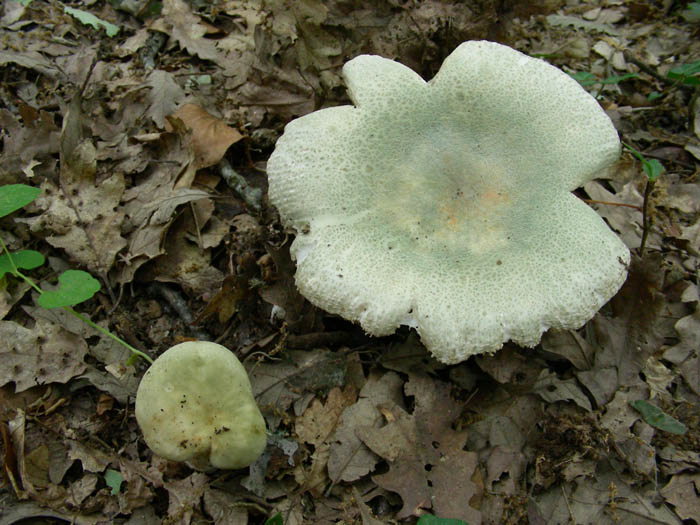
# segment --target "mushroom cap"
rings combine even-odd
[[[266,445],[266,425],[253,396],[247,373],[235,355],[223,346],[209,342],[185,342],[172,347],[158,357],[144,375],[137,391],[135,414],[147,445],[157,454],[173,461],[188,461],[196,468],[203,470],[213,467],[223,469],[238,469],[251,464],[262,454]]]
[[[616,130],[597,102],[574,79],[547,63],[493,42],[472,41],[461,44],[445,61],[436,76],[429,82],[399,63],[376,56],[361,55],[345,64],[343,71],[353,105],[322,109],[288,123],[268,163],[269,199],[278,209],[283,223],[298,232],[290,251],[297,261],[296,283],[302,294],[319,307],[359,323],[371,335],[389,335],[400,325],[415,326],[427,348],[442,362],[455,363],[481,352],[494,352],[507,340],[533,347],[547,328],[567,329],[582,326],[616,292],[625,280],[629,250],[590,207],[569,193],[617,160],[621,149]]]

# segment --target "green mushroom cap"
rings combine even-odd
[[[187,461],[195,468],[205,470],[212,467],[222,469],[237,469],[250,465],[262,454],[266,445],[266,425],[255,401],[246,371],[235,355],[223,346],[209,342],[186,342],[174,346],[161,355],[145,373],[137,392],[135,414],[147,444],[158,455],[174,461]]]
[[[445,363],[457,363],[474,354],[497,351],[508,339],[528,348],[536,345],[545,330],[580,328],[617,292],[626,278],[629,250],[592,209],[570,192],[616,162],[621,148],[615,127],[596,100],[562,70],[503,45],[481,40],[462,43],[444,62],[436,76],[428,82],[402,64],[377,56],[361,55],[344,64],[343,73],[353,105],[321,109],[288,123],[267,165],[270,202],[278,208],[283,223],[298,232],[290,250],[297,263],[296,284],[303,295],[318,307],[357,322],[371,335],[390,335],[401,325],[413,326],[434,356]]]

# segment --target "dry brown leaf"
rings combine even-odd
[[[166,33],[184,49],[190,53],[206,60],[211,60],[218,63],[224,63],[225,55],[217,49],[215,41],[203,38],[210,31],[200,18],[192,13],[189,6],[182,0],[163,0],[162,17],[150,25],[151,30],[160,31]]]
[[[644,199],[637,189],[634,181],[628,183],[616,194],[609,191],[596,180],[584,184],[584,189],[591,199],[603,202],[637,206],[641,208],[636,209],[625,206],[618,206],[614,204],[593,204],[592,206],[610,225],[616,231],[620,233],[620,237],[630,249],[636,249],[640,244],[642,232],[642,220],[641,207]],[[660,239],[657,232],[652,231],[647,242],[647,247],[659,247]]]
[[[618,293],[611,301],[614,317],[609,318],[598,313],[590,323],[591,333],[590,343],[597,347],[593,368],[589,371],[577,373],[577,377],[587,386],[597,400],[607,401],[612,393],[616,391],[620,385],[630,385],[640,383],[639,374],[651,353],[658,351],[663,341],[663,337],[659,329],[665,298],[660,292],[664,273],[660,271],[661,259],[658,255],[650,254],[643,260],[633,256],[626,282]],[[609,377],[611,368],[615,370],[614,382],[604,384],[599,382],[602,373]]]
[[[559,356],[567,360],[579,370],[589,370],[593,364],[594,356],[594,348],[582,337],[575,330],[549,330],[543,336],[541,342],[542,349],[546,352]]]
[[[317,446],[327,440],[334,430],[344,410],[355,402],[357,398],[357,392],[351,385],[342,390],[338,386],[330,391],[325,404],[316,398],[301,417],[297,418],[295,428],[297,436],[304,442]]]
[[[87,351],[87,345],[83,339],[53,324],[39,318],[30,329],[11,321],[0,321],[0,338],[7,343],[0,348],[0,386],[14,381],[17,393],[33,386],[52,382],[65,383],[71,378],[83,372],[86,367],[83,359]]]
[[[329,351],[320,349],[312,351],[286,351],[283,355],[283,360],[267,363],[261,363],[253,365],[249,372],[255,398],[265,417],[271,430],[275,430],[280,422],[282,414],[294,403],[303,398],[304,392],[313,392],[324,389],[331,389],[336,386],[343,384],[345,376],[344,357],[336,355]]]
[[[197,170],[217,164],[223,157],[230,146],[241,139],[242,135],[235,129],[230,127],[221,120],[211,115],[200,107],[194,104],[183,104],[172,116],[181,119],[185,125],[192,133],[192,146],[195,156],[194,162]]]
[[[309,490],[313,496],[320,497],[328,479],[326,470],[330,453],[330,445],[328,439],[334,431],[345,408],[352,405],[357,400],[357,391],[353,386],[349,385],[342,390],[338,387],[331,390],[324,405],[320,400],[315,399],[302,416],[297,418],[295,426],[296,433],[300,440],[313,445],[315,449],[311,456],[311,467],[307,469],[302,466],[297,478],[301,478],[300,482],[304,490]]]
[[[194,514],[198,509],[206,487],[210,481],[207,475],[197,472],[183,479],[171,481],[164,484],[169,496],[168,507],[168,523],[177,523],[185,525],[189,524]]]
[[[529,513],[531,524],[535,515],[541,520],[534,523],[594,523],[598,525],[633,524],[659,524],[680,525],[681,521],[676,517],[666,505],[659,505],[654,503],[657,492],[650,484],[642,485],[629,483],[606,463],[598,468],[594,479],[586,483],[573,482],[554,486],[546,492],[534,495]]]
[[[64,117],[60,140],[60,179],[57,185],[48,178],[42,185],[42,195],[35,200],[35,205],[45,212],[40,216],[22,220],[29,223],[32,231],[48,234],[47,241],[55,247],[62,248],[81,264],[94,271],[105,274],[111,268],[117,253],[127,245],[120,232],[124,214],[118,208],[125,186],[123,175],[118,172],[100,182],[96,180],[97,158],[96,150],[90,139],[85,139],[85,120],[80,96],[75,94]]]
[[[3,161],[0,167],[0,176],[11,176],[13,181],[18,171],[36,162],[46,162],[49,156],[58,152],[60,132],[54,122],[51,114],[45,111],[38,112],[38,118],[31,120],[23,120],[23,125],[9,110],[2,108],[0,112],[0,126],[3,130],[2,138],[3,146]]]
[[[173,282],[180,284],[184,289],[197,296],[212,296],[219,287],[225,275],[211,264],[210,249],[201,250],[197,243],[188,239],[188,222],[185,216],[191,216],[190,212],[180,216],[169,230],[164,247],[164,254],[159,257],[142,272],[141,278],[148,281]]]
[[[480,368],[495,380],[500,383],[531,384],[535,382],[542,369],[541,365],[526,355],[519,353],[513,345],[507,344],[503,348],[493,355],[480,355],[476,356],[476,361]]]
[[[111,268],[118,252],[126,246],[126,240],[121,237],[120,230],[125,214],[118,207],[125,188],[125,183],[122,175],[117,173],[97,184],[95,180],[96,159],[94,146],[88,141],[83,141],[73,152],[69,160],[62,162],[61,173],[61,188],[47,180],[42,185],[42,194],[34,203],[45,212],[37,217],[21,220],[28,223],[33,232],[42,232],[48,234],[47,241],[55,247],[63,249],[79,263],[96,272],[106,272]]]
[[[248,513],[245,507],[236,503],[240,503],[239,499],[234,495],[224,491],[206,487],[204,493],[204,509],[207,513],[216,523],[236,525],[247,525],[248,521]]]
[[[544,369],[541,372],[533,386],[533,392],[549,403],[560,401],[572,401],[577,405],[585,410],[590,412],[592,408],[591,404],[588,398],[582,390],[575,378],[561,379],[552,370]]]
[[[82,443],[76,440],[69,440],[67,443],[69,448],[68,457],[72,460],[80,460],[84,471],[95,473],[100,473],[104,471],[115,458],[115,456],[93,447]]]
[[[372,471],[379,459],[358,437],[359,428],[372,428],[381,426],[383,417],[378,407],[383,404],[392,403],[398,407],[403,403],[401,389],[403,381],[396,373],[390,372],[380,376],[374,374],[370,376],[361,391],[357,403],[346,408],[343,412],[341,421],[332,437],[330,455],[328,462],[328,475],[333,482],[341,481],[354,481]]]
[[[193,164],[194,154],[187,138],[176,133],[162,133],[154,137],[154,144],[160,148],[161,154],[156,165],[149,175],[137,185],[124,192],[123,201],[123,209],[127,217],[129,228],[127,232],[128,249],[124,259],[126,265],[118,270],[117,281],[123,283],[130,282],[139,268],[149,260],[164,253],[165,236],[172,222],[175,211],[181,204],[209,198],[209,194],[205,191],[183,187],[175,187],[176,181],[183,172],[190,183],[195,171],[190,169]]]
[[[661,489],[661,493],[668,502],[674,505],[676,512],[681,519],[688,520],[697,519],[700,515],[700,474],[682,474],[673,477],[667,485]]]
[[[185,94],[181,87],[176,83],[172,75],[165,71],[157,69],[150,73],[145,84],[151,88],[147,97],[148,107],[146,113],[160,129],[164,129],[166,121],[165,118],[173,112],[181,100],[185,98]]]
[[[451,427],[461,412],[461,405],[450,397],[450,386],[425,376],[412,375],[405,386],[406,394],[415,397],[415,409],[411,416],[396,404],[384,404],[384,413],[388,423],[381,427],[361,427],[356,430],[366,445],[389,462],[389,472],[372,478],[378,485],[401,495],[403,506],[396,516],[400,519],[421,514],[422,510],[432,510],[434,515],[459,519],[475,524],[481,523],[481,513],[470,505],[470,500],[477,495],[477,486],[471,481],[477,468],[478,458],[476,453],[463,450],[467,436],[465,431],[455,431]]]

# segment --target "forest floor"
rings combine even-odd
[[[68,268],[90,272],[102,289],[74,309],[153,358],[182,340],[207,339],[227,346],[244,362],[270,432],[267,451],[249,470],[200,472],[157,456],[147,448],[134,416],[134,397],[148,363],[62,309],[43,309],[30,285],[10,272],[0,277],[0,420],[4,483],[0,490],[0,523],[220,523],[240,524],[411,523],[428,514],[475,524],[558,523],[637,524],[700,523],[700,312],[697,308],[700,252],[700,77],[700,4],[681,1],[578,0],[453,2],[445,0],[265,0],[111,0],[5,0],[0,15],[0,67],[1,185],[24,183],[42,190],[34,201],[0,220],[1,239],[10,251],[34,250],[46,257],[46,264],[23,272],[48,291]],[[459,42],[489,39],[542,58],[572,74],[601,103],[625,142],[665,169],[649,195],[647,250],[640,255],[647,174],[628,149],[613,170],[578,190],[634,253],[627,282],[610,303],[579,331],[547,332],[535,350],[506,344],[502,350],[447,367],[432,358],[409,328],[383,339],[366,336],[358,326],[313,307],[296,291],[289,247],[294,232],[285,231],[266,196],[265,163],[287,122],[319,108],[348,103],[340,67],[363,52],[396,59],[429,80]]]

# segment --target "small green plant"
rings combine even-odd
[[[653,101],[663,97],[664,95],[661,93],[657,91],[652,91],[648,94],[647,98],[650,102],[654,102]]]
[[[700,2],[690,2],[687,5],[687,9],[681,12],[681,16],[688,22],[700,22]]]
[[[644,251],[649,229],[648,201],[653,190],[657,179],[664,173],[664,167],[657,159],[646,159],[638,150],[623,142],[621,143],[639,160],[642,165],[643,170],[647,176],[647,182],[645,188],[642,212],[643,216],[643,231],[640,246],[640,256],[644,255]]]
[[[143,358],[150,363],[154,362],[149,356],[130,345],[123,340],[76,311],[71,307],[90,299],[101,287],[99,281],[95,279],[88,273],[81,270],[67,270],[58,276],[58,288],[54,290],[44,290],[20,270],[32,270],[44,264],[46,258],[40,253],[33,250],[21,250],[11,253],[0,237],[0,249],[2,253],[0,257],[0,284],[8,274],[27,283],[40,294],[36,302],[45,309],[62,308],[88,325],[114,340],[131,351],[134,357],[138,356]],[[11,184],[0,187],[0,219],[22,208],[37,198],[41,190],[37,188],[22,184]]]
[[[460,520],[456,519],[440,518],[435,516],[431,514],[424,514],[418,519],[417,525],[468,525],[467,522]]]
[[[700,85],[700,60],[694,62],[680,65],[671,69],[667,74],[667,78],[677,81],[682,84],[694,87]]]
[[[609,76],[603,79],[598,79],[593,73],[582,71],[581,72],[567,73],[578,82],[581,86],[586,87],[596,85],[617,84],[630,79],[639,77],[639,75],[635,73],[629,73],[617,76],[618,75]]]
[[[283,525],[283,520],[282,516],[280,512],[279,512],[274,515],[268,519],[266,520],[265,525]]]
[[[617,84],[630,79],[637,78],[640,76],[635,73],[628,73],[621,75],[615,75],[606,77],[602,79],[597,78],[593,73],[583,71],[579,72],[567,72],[571,77],[579,83],[582,87],[586,88],[599,85],[597,93],[590,92],[597,99],[603,85],[612,85]]]

